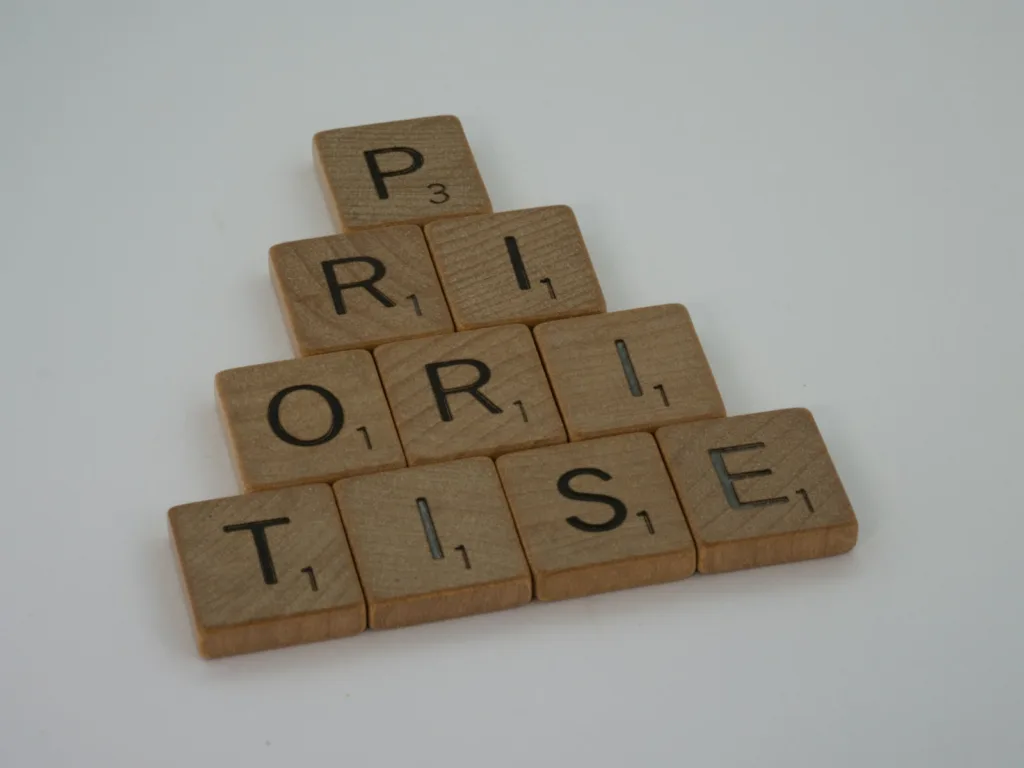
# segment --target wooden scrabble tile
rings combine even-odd
[[[405,466],[402,450],[370,352],[357,350],[294,360],[263,364],[223,371],[216,375],[217,399],[241,486],[247,491],[334,480],[347,476]]]
[[[842,554],[853,548],[858,536],[858,522],[811,413],[804,409],[789,409],[671,426],[657,430],[657,437],[698,547],[698,569],[705,574]]]
[[[519,449],[565,442],[565,432],[529,329],[522,325],[511,325],[378,346],[375,355],[389,402],[410,466],[474,455],[494,456]]]
[[[535,327],[535,337],[571,440],[579,440],[632,431],[649,430],[672,423],[725,416],[725,408],[707,360],[688,313],[682,305],[672,304],[548,322]]]
[[[480,457],[342,480],[333,485],[367,599],[370,626],[375,629],[390,628],[511,608],[531,601],[531,578],[492,460]]]
[[[568,206],[553,206],[433,222],[424,228],[458,330],[464,330],[508,323],[524,323],[530,325],[558,318],[604,312],[605,301],[574,214]]]
[[[533,574],[537,600],[556,600],[681,579],[695,572],[696,555],[692,539],[654,438],[648,433],[635,433],[508,454],[498,459],[497,466]]]
[[[345,232],[398,223],[422,224],[433,219],[491,212],[491,204],[460,121],[455,116],[438,116],[323,131],[314,136],[314,161],[331,213],[340,229]]]
[[[385,342],[450,332],[454,327],[421,229],[413,225],[401,225],[345,235],[335,235],[279,244],[270,249],[271,273],[296,354],[304,356],[354,348],[371,348]]]
[[[189,603],[198,647],[203,657],[214,658],[357,634],[366,628],[366,612],[362,592],[330,487],[322,483],[194,503],[173,507],[169,512],[170,532]]]

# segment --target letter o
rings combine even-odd
[[[310,384],[302,384],[285,388],[276,393],[269,403],[267,416],[270,427],[276,436],[284,442],[297,446],[314,446],[326,443],[334,438],[341,432],[344,422],[344,411],[341,403],[333,393],[322,387]],[[304,390],[314,392],[322,397],[327,403],[331,411],[331,424],[327,431],[319,437],[311,439],[304,439],[298,438],[288,432],[283,426],[280,420],[280,408],[285,398],[291,393]]]

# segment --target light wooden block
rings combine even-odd
[[[699,570],[703,573],[715,573],[841,554],[853,548],[858,536],[858,522],[811,412],[804,409],[789,409],[665,427],[656,434],[697,544]]]
[[[532,591],[530,575],[493,462],[485,457],[345,479],[333,486],[367,599],[370,627],[377,629],[392,628],[514,607],[531,601]]]
[[[565,432],[529,329],[522,325],[511,325],[383,345],[375,351],[376,361],[410,466],[476,455],[495,456],[509,451],[565,442]]]
[[[272,277],[295,351],[301,356],[358,348],[371,348],[386,342],[452,332],[453,326],[446,302],[421,230],[412,224],[344,235],[314,238],[275,245],[270,250],[270,267]]]
[[[509,323],[524,323],[531,326],[546,320],[604,312],[605,301],[573,210],[566,206],[553,206],[433,222],[424,228],[458,330],[465,330]]]
[[[542,323],[534,329],[536,340],[571,440],[580,440],[639,430],[651,430],[667,424],[725,416],[725,408],[710,367],[687,310],[679,303]]]
[[[316,134],[313,141],[315,166],[333,218],[340,229],[347,232],[391,224],[423,224],[433,219],[491,212],[491,204],[460,121],[455,116],[439,116],[329,130]]]
[[[319,484],[193,503],[172,508],[169,512],[170,533],[188,599],[199,652],[208,659],[358,634],[366,628],[366,611],[362,592],[330,486]]]
[[[536,598],[543,601],[571,598],[615,590],[682,579],[694,573],[696,560],[694,544],[653,436],[648,433],[636,433],[504,455],[496,463],[534,577]]]
[[[233,369],[218,373],[215,380],[218,403],[241,486],[246,492],[316,482],[332,481],[342,477],[406,466],[403,453],[370,352],[357,350]]]

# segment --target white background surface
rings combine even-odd
[[[0,274],[2,490],[0,533],[0,766],[647,766],[1020,766],[1024,760],[1022,413],[1023,406],[1024,6],[1013,2],[479,3],[465,2],[58,3],[0,1]],[[197,658],[165,531],[168,506],[236,492],[211,393],[216,370],[291,356],[265,266],[270,244],[332,231],[311,166],[310,137],[320,129],[441,113],[461,116],[497,210],[565,202],[575,207],[612,310],[680,300],[690,308],[731,413],[800,405],[814,410],[861,522],[860,544],[848,557],[725,575],[209,663]]]

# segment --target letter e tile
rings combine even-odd
[[[714,573],[829,556],[847,552],[855,546],[858,534],[857,519],[813,417],[807,409],[790,409],[668,426],[657,431],[657,437],[698,547],[698,569],[703,573]]]

